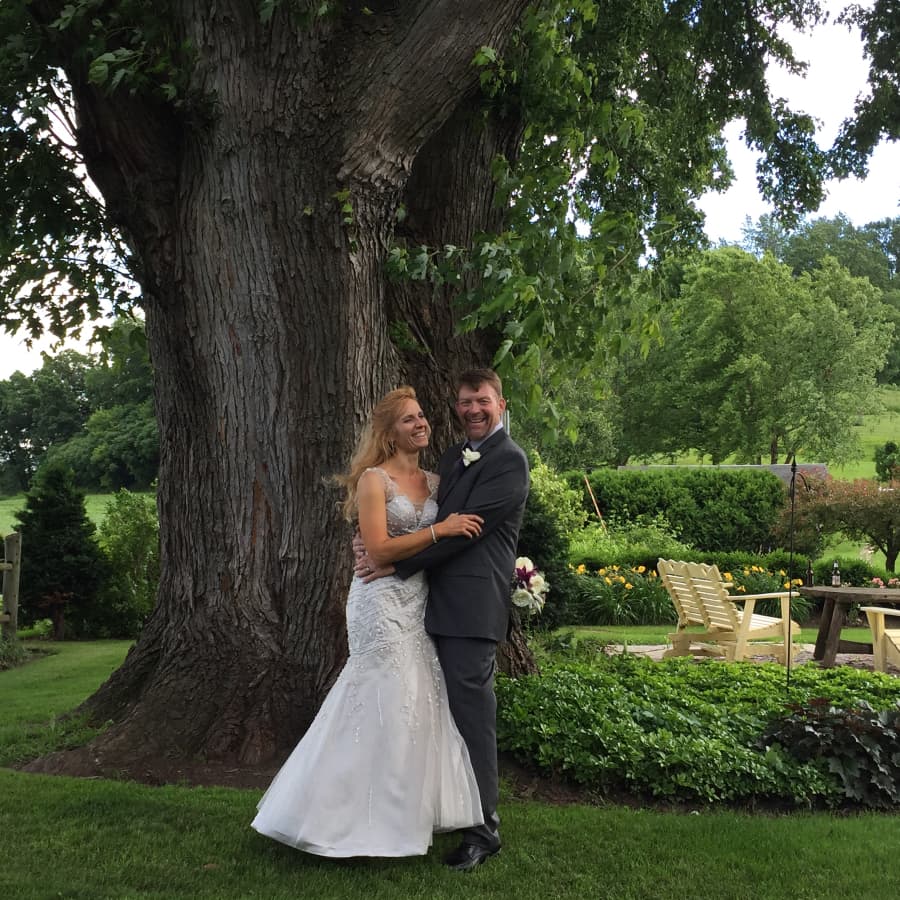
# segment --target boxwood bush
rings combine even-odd
[[[762,470],[734,470],[700,467],[668,470],[596,470],[590,474],[589,480],[603,515],[619,521],[631,521],[663,515],[671,525],[675,536],[680,542],[709,551],[742,551],[759,552],[773,545],[773,530],[786,498],[785,486],[773,473]],[[581,486],[582,473],[572,473],[568,476],[574,489]],[[584,491],[583,502],[587,510],[593,509],[590,499]]]

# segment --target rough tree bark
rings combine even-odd
[[[173,3],[177,34],[198,49],[190,90],[213,100],[208,120],[198,120],[120,91],[109,96],[90,84],[75,52],[60,61],[73,86],[80,129],[77,138],[88,168],[136,253],[142,284],[161,438],[159,497],[162,575],[157,608],[125,663],[87,703],[89,712],[114,724],[88,747],[50,765],[58,771],[123,771],[151,778],[162,760],[202,758],[252,766],[279,759],[306,728],[345,658],[343,604],[350,577],[348,528],[338,520],[336,492],[325,479],[345,465],[365,414],[375,399],[406,375],[437,419],[440,440],[448,436],[446,370],[490,359],[491,337],[453,338],[449,294],[424,303],[419,289],[386,284],[382,266],[403,196],[417,240],[462,239],[497,219],[487,165],[495,148],[513,148],[516,125],[481,132],[466,114],[478,80],[471,58],[481,45],[502,47],[525,5],[524,0],[368,3],[371,15],[352,2],[341,15],[303,27],[293,24],[282,3],[271,25],[261,25],[254,1],[222,0],[213,7],[185,0]],[[402,358],[389,337],[394,318],[406,319],[431,349],[427,359]],[[48,22],[56,3],[35,5]]]

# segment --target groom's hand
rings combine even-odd
[[[367,584],[378,579],[392,575],[395,571],[395,566],[392,564],[386,564],[386,565],[373,568],[368,575],[362,578],[363,583]]]
[[[357,565],[366,555],[366,551],[364,542],[358,529],[357,529],[354,534],[352,542],[352,546]]]
[[[395,567],[391,564],[377,566],[365,552],[365,550],[360,538],[359,545],[361,549],[361,555],[357,550],[357,538],[354,538],[354,551],[357,555],[356,562],[354,568],[354,574],[358,577],[362,579],[364,583],[368,583],[377,579],[391,575],[395,572]]]

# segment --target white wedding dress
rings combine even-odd
[[[434,832],[460,829],[483,822],[478,790],[466,747],[450,714],[443,675],[433,643],[424,629],[424,610],[428,586],[423,572],[404,581],[392,575],[367,584],[354,577],[346,604],[350,657],[313,722],[262,798],[252,826],[260,833],[307,852],[332,857],[396,857],[426,854]],[[427,473],[432,495],[419,507],[399,491],[385,471],[377,469],[385,483],[389,535],[395,536],[419,529],[435,521],[438,476]]]

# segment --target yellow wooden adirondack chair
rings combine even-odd
[[[873,637],[873,653],[874,657],[873,666],[876,671],[886,672],[887,661],[900,668],[900,609],[894,608],[868,607],[860,607],[866,614]],[[892,627],[888,628],[886,621],[887,616],[895,617]]]
[[[714,646],[710,646],[706,641],[717,641],[717,634],[707,630],[689,633],[684,630],[691,625],[707,626],[707,621],[696,598],[688,576],[687,565],[684,561],[667,560],[660,558],[657,564],[657,572],[672,601],[678,616],[677,631],[666,636],[672,646],[664,652],[663,658],[690,655],[722,656],[724,651]],[[700,644],[693,649],[691,644]]]
[[[792,642],[792,637],[799,635],[799,625],[789,619],[789,592],[777,592],[752,595],[730,595],[716,565],[687,563],[687,575],[697,603],[701,610],[707,627],[728,660],[739,661],[750,655],[750,642],[761,638],[780,637],[782,643],[771,643],[765,646],[772,649],[781,663],[787,664],[786,648],[790,648],[792,661],[796,649]],[[760,615],[753,612],[756,600],[778,597],[781,601],[781,618]],[[743,608],[739,607],[736,601],[743,602]]]

